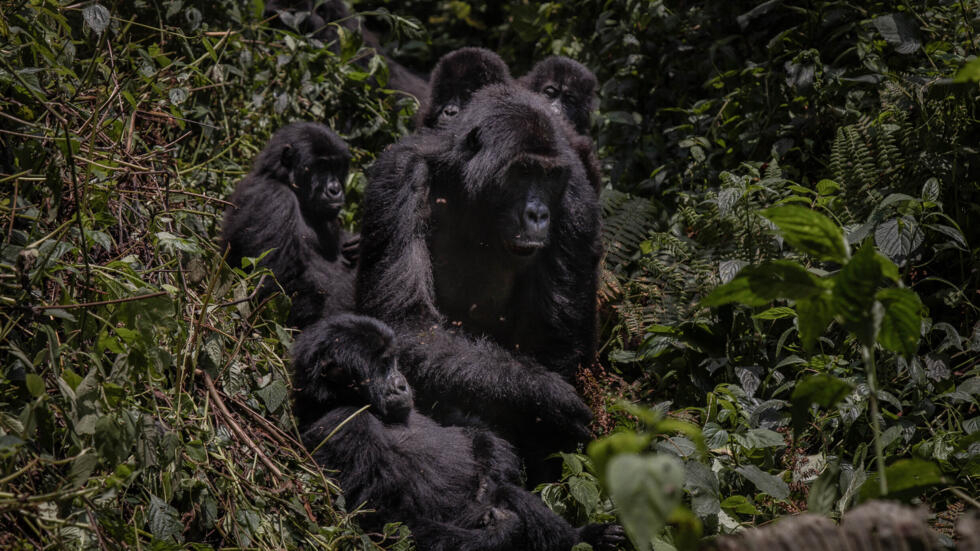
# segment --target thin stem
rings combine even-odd
[[[865,364],[868,383],[870,391],[869,407],[870,409],[869,413],[873,437],[877,468],[879,475],[879,487],[881,496],[886,495],[888,490],[885,472],[885,465],[884,452],[881,437],[881,430],[879,422],[879,409],[877,395],[878,388],[874,357],[871,347],[867,346],[861,346],[863,360]]]

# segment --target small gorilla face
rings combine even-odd
[[[508,67],[494,52],[481,48],[468,47],[453,51],[441,58],[432,73],[429,86],[431,106],[423,110],[422,125],[431,128],[440,128],[445,126],[463,110],[477,91],[491,84],[509,82],[511,79]]]
[[[290,175],[292,185],[296,190],[305,209],[314,214],[330,218],[337,216],[345,201],[343,182],[346,178],[346,169],[338,164],[335,159],[325,158],[319,158],[311,162],[302,164],[293,168]]]
[[[595,77],[586,67],[575,61],[564,57],[552,57],[539,62],[527,76],[521,78],[521,82],[531,90],[545,97],[554,113],[564,116],[575,128],[578,133],[583,134],[587,133],[590,121],[591,111],[594,107],[594,96],[597,85]]]
[[[406,379],[397,367],[397,362],[393,354],[387,354],[375,361],[378,368],[373,374],[372,378],[362,384],[368,390],[369,400],[378,417],[387,422],[399,422],[405,419],[413,407],[413,392]]]

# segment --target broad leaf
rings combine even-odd
[[[850,255],[848,247],[841,230],[838,225],[826,216],[808,208],[790,205],[770,208],[762,211],[762,215],[772,221],[779,229],[781,234],[789,244],[801,251],[821,259],[843,264]]]
[[[838,480],[840,472],[839,466],[835,464],[830,464],[819,476],[812,484],[809,491],[807,503],[807,511],[817,514],[828,515],[833,511],[834,504],[837,499],[839,493],[838,488]]]
[[[918,349],[924,307],[918,295],[909,288],[886,288],[880,290],[876,296],[885,309],[877,339],[882,346],[890,350],[908,357],[913,356]]]
[[[814,404],[826,408],[832,407],[853,391],[854,385],[830,375],[820,374],[808,377],[797,383],[791,397],[792,407],[792,422],[795,434],[800,434],[809,420],[809,409]]]
[[[748,464],[739,466],[734,470],[754,484],[758,490],[780,500],[786,499],[789,495],[790,491],[789,486],[780,478],[765,472],[755,465]]]
[[[823,290],[820,280],[796,262],[785,260],[777,260],[766,263],[743,268],[731,282],[718,287],[703,300],[702,305],[715,306],[734,302],[755,306],[765,305],[776,299],[791,299],[796,300],[805,299],[815,295]]]
[[[807,299],[798,300],[795,305],[798,319],[797,324],[801,341],[805,349],[809,351],[813,350],[816,343],[834,317],[831,293],[821,293]]]
[[[650,546],[649,542],[663,529],[668,517],[681,502],[684,479],[684,470],[681,461],[668,455],[648,455],[622,454],[609,461],[606,474],[610,496],[617,505],[623,525],[635,547],[640,550],[647,550]]]
[[[939,466],[933,462],[920,459],[901,459],[885,468],[885,472],[888,489],[888,496],[900,498],[909,498],[918,495],[924,490],[933,486],[943,483],[943,475]],[[879,488],[878,479],[879,474],[875,473],[863,486],[860,493],[861,500],[881,497]]]
[[[904,14],[889,14],[874,18],[873,23],[879,32],[889,45],[893,46],[896,52],[903,54],[912,54],[921,47],[918,26],[912,18]]]
[[[184,526],[180,519],[179,513],[175,508],[156,496],[150,495],[150,504],[147,515],[150,532],[158,539],[182,542],[183,538],[181,536]]]
[[[102,34],[108,26],[110,21],[110,11],[103,6],[95,3],[83,8],[82,13],[84,22],[97,34]]]
[[[875,291],[882,277],[882,270],[873,247],[870,243],[866,242],[861,248],[834,278],[833,303],[834,312],[841,317],[847,329],[855,333],[863,344],[870,346],[874,341],[877,331],[877,317],[873,311],[875,300]]]
[[[924,240],[924,235],[919,225],[913,218],[907,216],[885,221],[875,229],[875,243],[882,253],[899,265],[904,265],[911,254],[920,247]]]

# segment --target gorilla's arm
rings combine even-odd
[[[530,358],[519,358],[489,340],[476,338],[437,326],[424,328],[417,325],[404,331],[399,343],[402,368],[413,384],[422,403],[439,405],[437,412],[454,409],[473,412],[495,428],[522,426],[525,431],[548,433],[561,442],[560,448],[565,449],[589,438],[587,426],[592,413],[579,397],[574,388],[557,373],[548,370]]]

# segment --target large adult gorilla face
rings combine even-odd
[[[539,97],[515,86],[499,85],[488,87],[474,95],[469,107],[447,126],[446,130],[453,140],[453,148],[443,159],[454,175],[437,175],[432,181],[432,210],[440,235],[482,247],[504,260],[521,262],[531,259],[551,244],[557,217],[563,216],[562,202],[566,187],[572,178],[581,178],[583,169],[563,134],[555,125],[562,124],[549,113],[547,104]]]

